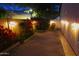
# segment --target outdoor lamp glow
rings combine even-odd
[[[72,23],[71,26],[72,34],[74,39],[77,40],[78,38],[79,28],[79,24],[77,23]]]
[[[64,24],[64,20],[61,20],[61,24]]]
[[[64,22],[67,27],[69,23],[68,21],[67,21]]]
[[[50,20],[50,25],[51,25],[56,22],[52,20]]]
[[[69,23],[69,22],[65,20],[61,20],[62,27],[65,27],[66,31],[68,29]]]
[[[17,25],[17,23],[13,21],[10,21],[9,24],[9,26],[13,27]]]
[[[67,30],[69,23],[68,21],[64,21],[65,29]]]
[[[8,22],[9,26],[9,30],[10,29],[14,32],[18,32],[18,29],[17,22],[13,21],[9,21],[11,22]]]
[[[65,20],[61,20],[61,23],[65,25],[68,25],[69,23],[69,22]]]
[[[77,23],[72,23],[71,26],[72,30],[79,30],[79,24]]]
[[[6,20],[4,23],[5,24],[3,24],[5,28],[8,28],[8,24]]]
[[[32,12],[34,10],[30,9],[29,11]]]
[[[27,10],[24,11],[25,13],[29,13],[29,11]]]
[[[37,21],[32,21],[32,27],[34,32],[35,32],[37,23]]]
[[[36,21],[32,21],[32,23],[34,26],[37,22]]]

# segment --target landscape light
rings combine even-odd
[[[69,22],[65,20],[61,20],[61,24],[66,25],[70,24],[69,23]]]
[[[13,21],[11,21],[10,23],[9,21],[9,26],[14,27],[18,24],[17,23]]]
[[[37,21],[32,21],[32,27],[34,32],[35,32],[37,23]]]
[[[72,30],[79,30],[79,24],[77,23],[72,23],[71,26]]]
[[[71,32],[73,36],[72,36],[76,41],[78,38],[79,28],[79,24],[77,23],[72,23],[71,26]]]
[[[32,23],[34,26],[37,22],[36,21],[32,21]]]
[[[63,27],[67,30],[69,25],[69,22],[65,20],[61,20],[61,23]]]
[[[57,23],[55,21],[51,20],[50,21],[50,25],[52,25],[53,23]]]

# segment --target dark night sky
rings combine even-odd
[[[24,12],[25,10],[29,10],[29,9],[37,9],[42,11],[42,13],[44,12],[44,13],[47,13],[46,16],[43,16],[43,14],[42,14],[42,17],[47,17],[48,18],[49,17],[49,18],[52,17],[52,18],[56,18],[58,15],[55,15],[58,14],[60,12],[60,6],[61,4],[58,4],[58,3],[0,3],[0,11],[3,14],[2,11],[4,12],[4,11],[11,11],[11,12],[17,13],[17,14],[24,14]],[[4,13],[4,14],[6,14]],[[3,10],[4,10],[4,11]]]
[[[5,3],[7,4],[3,3],[0,3],[0,9],[2,9],[10,11],[22,11],[30,9],[30,7],[34,8],[38,8],[43,10],[47,8],[51,9],[49,8],[51,8],[52,11],[57,11],[58,13],[59,10],[59,6],[61,5],[57,4],[45,3],[40,3],[32,4],[34,3],[28,4],[22,4],[24,3],[20,4],[21,3],[17,4],[15,4],[11,3],[13,4],[9,4]]]

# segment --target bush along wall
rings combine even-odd
[[[34,31],[33,33],[31,21],[27,20],[28,21],[24,21],[19,24],[19,25],[21,29],[21,33],[18,37],[18,39],[22,44],[24,41],[25,40],[29,37],[33,35]]]
[[[13,44],[17,42],[16,35],[16,33],[12,32],[13,31],[7,28],[4,28],[4,27],[0,25],[0,51],[1,51],[7,48]]]

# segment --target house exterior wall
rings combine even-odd
[[[60,27],[61,25],[61,29],[64,35],[67,39],[67,40],[77,55],[79,55],[79,47],[78,49],[79,45],[78,47],[79,39],[79,28],[78,30],[79,25],[75,26],[77,25],[74,26],[77,27],[77,30],[73,30],[72,24],[77,23],[75,24],[79,24],[79,4],[75,3],[77,4],[73,3],[68,3],[70,4],[66,3],[63,3],[61,8],[60,19],[61,17],[60,25],[61,23]],[[66,24],[62,24],[62,23],[64,20]],[[66,26],[67,24],[67,28]]]

